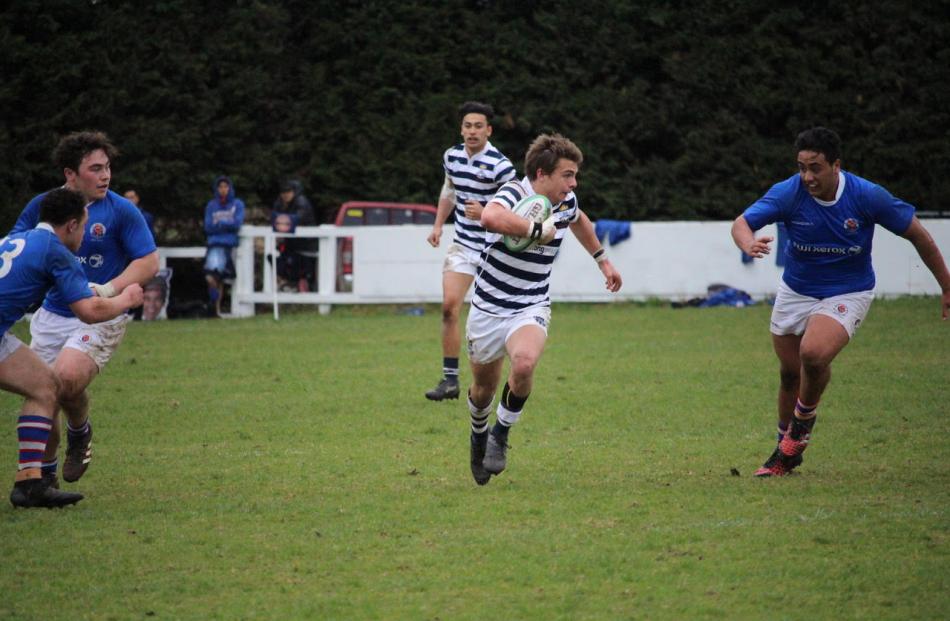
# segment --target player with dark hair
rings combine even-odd
[[[871,257],[872,240],[876,223],[909,240],[942,289],[941,312],[944,320],[950,311],[950,274],[935,241],[916,217],[914,206],[894,197],[882,187],[841,169],[841,142],[836,132],[819,126],[799,133],[795,143],[799,173],[775,185],[733,222],[732,235],[737,247],[757,259],[769,253],[772,236],[755,237],[754,231],[773,222],[783,222],[790,237],[784,251],[786,264],[772,313],[771,328],[773,347],[781,365],[778,398],[778,444],[755,476],[784,476],[800,465],[816,420],[818,404],[830,380],[832,361],[848,343],[870,309],[875,281]]]
[[[31,350],[23,345],[8,329],[32,306],[41,301],[51,287],[76,316],[89,323],[109,320],[142,302],[142,292],[138,285],[130,285],[118,296],[111,298],[96,297],[73,253],[81,244],[88,215],[84,197],[68,189],[58,189],[45,194],[40,204],[39,223],[34,229],[12,234],[0,240],[0,388],[26,397],[17,424],[19,451],[18,469],[10,499],[14,507],[58,507],[76,503],[84,497],[80,494],[61,491],[52,486],[53,480],[42,477],[41,466],[57,405],[57,379],[53,371]]]
[[[53,152],[53,161],[65,177],[65,187],[79,193],[87,203],[88,217],[82,242],[76,251],[76,257],[92,287],[100,297],[113,297],[133,283],[140,287],[157,273],[159,261],[154,240],[141,213],[134,204],[109,189],[112,161],[119,153],[107,136],[101,132],[85,131],[68,134],[62,138]],[[121,314],[108,321],[90,323],[76,316],[58,289],[52,289],[31,321],[31,347],[45,363],[52,365],[59,382],[58,403],[67,416],[67,448],[62,477],[69,482],[78,480],[86,470],[91,459],[92,426],[89,420],[89,397],[86,389],[109,360],[124,336],[131,315]],[[59,444],[59,424],[53,424],[43,463],[43,475],[55,482],[58,463],[56,455]],[[13,233],[32,230],[40,221],[40,207],[45,193],[29,201],[16,223]]]
[[[453,210],[455,215],[454,238],[448,249],[443,268],[443,293],[441,334],[443,359],[443,378],[436,387],[425,394],[429,400],[457,399],[460,393],[458,379],[461,342],[459,331],[459,319],[464,298],[474,279],[479,259],[485,243],[485,230],[479,222],[484,205],[504,183],[515,178],[515,170],[510,161],[488,141],[492,131],[493,108],[487,104],[469,101],[462,104],[458,111],[463,142],[447,149],[443,155],[444,183],[439,200],[436,218],[427,240],[434,248],[439,246],[445,221]]]
[[[551,316],[549,289],[550,273],[568,227],[597,264],[606,279],[607,290],[617,292],[622,285],[621,276],[608,259],[589,218],[580,208],[574,192],[583,155],[575,144],[559,134],[540,135],[530,146],[526,155],[524,179],[507,182],[486,205],[480,220],[488,233],[477,276],[467,324],[468,351],[473,377],[467,403],[471,414],[470,465],[476,483],[483,485],[506,468],[509,430],[519,419],[533,386],[533,375],[544,348]],[[513,213],[512,208],[525,198],[537,194],[546,195],[553,207],[551,215],[544,223],[536,223]],[[489,432],[489,416],[506,354],[510,360],[510,370],[496,410],[496,422]],[[537,243],[521,251],[508,250],[503,240],[504,235],[531,237]]]

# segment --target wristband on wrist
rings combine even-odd
[[[606,250],[602,247],[594,253],[593,252],[592,258],[598,263],[600,263],[607,260],[606,254]]]
[[[542,234],[542,223],[538,222],[534,222],[532,228],[530,235],[530,240],[539,240]]]

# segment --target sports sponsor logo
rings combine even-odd
[[[848,218],[843,222],[843,226],[848,233],[856,233],[859,227],[859,222],[854,218]]]
[[[534,316],[533,319],[541,326],[546,328],[547,326],[547,322],[545,318],[543,317],[538,316]]]
[[[811,226],[815,225],[812,222],[808,221],[793,221],[791,222],[793,225],[800,226]]]
[[[89,233],[92,239],[97,240],[102,240],[106,233],[107,229],[105,225],[101,223],[97,222],[92,224],[89,228]]]
[[[790,243],[793,249],[799,252],[805,253],[834,255],[845,256],[847,255],[854,256],[861,253],[863,249],[861,246],[851,246],[846,248],[841,246],[833,245],[823,246],[825,245],[804,244],[792,241]]]
[[[99,254],[94,254],[89,256],[88,261],[89,266],[93,268],[98,268],[102,266],[104,262],[103,256]]]

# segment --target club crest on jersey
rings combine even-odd
[[[834,306],[834,311],[838,314],[843,316],[848,313],[848,307],[843,303],[839,303]]]
[[[845,230],[849,233],[853,233],[857,231],[859,227],[859,222],[854,218],[847,218],[843,223]]]
[[[105,235],[107,230],[105,225],[101,223],[97,222],[92,224],[89,229],[90,236],[94,239],[99,240],[103,239]]]
[[[81,341],[84,343],[88,343],[90,340],[90,336],[87,334],[83,334],[81,338]]]

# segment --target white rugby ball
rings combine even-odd
[[[545,196],[540,194],[536,194],[524,198],[514,205],[512,211],[519,216],[535,222],[543,222],[551,215],[552,207],[550,200]],[[508,249],[516,252],[525,250],[534,244],[530,237],[524,236],[503,235],[503,242]]]

